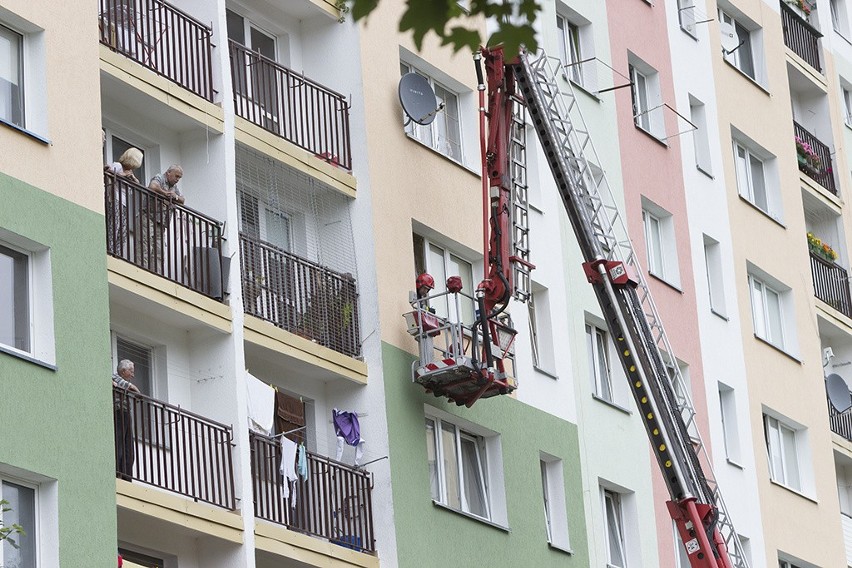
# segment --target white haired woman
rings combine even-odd
[[[124,184],[113,183],[110,195],[112,203],[112,219],[108,226],[108,252],[115,255],[126,258],[124,251],[128,238],[128,228],[129,220],[127,210],[128,198],[126,194],[131,190]],[[116,179],[120,177],[138,184],[138,180],[133,171],[142,166],[143,156],[142,151],[134,147],[130,147],[113,163],[104,168],[106,172],[114,174]]]

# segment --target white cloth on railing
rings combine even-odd
[[[280,439],[282,454],[281,461],[279,469],[284,481],[282,489],[282,496],[285,500],[290,497],[290,488],[293,482],[297,479],[296,464],[296,458],[297,446],[295,442],[283,436]]]
[[[365,442],[362,438],[355,446],[355,454],[354,465],[357,466],[359,465],[364,453],[364,448]],[[341,461],[346,443],[344,437],[338,435],[337,440],[336,461]]]
[[[268,436],[272,431],[274,422],[275,400],[275,390],[270,386],[252,375],[246,371],[246,385],[248,408],[249,428],[262,433]]]

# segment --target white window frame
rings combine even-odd
[[[400,72],[405,68],[406,73],[416,73],[427,80],[435,93],[438,104],[444,103],[445,107],[437,113],[431,124],[427,125],[420,125],[410,121],[404,130],[408,136],[420,142],[452,160],[464,165],[464,151],[460,93],[440,82],[427,72],[404,60],[400,60]],[[442,140],[441,124],[447,133],[446,139]],[[451,133],[455,133],[456,141],[452,140]],[[445,96],[446,101],[440,97],[443,90]],[[455,117],[451,114],[455,110]],[[405,116],[404,121],[409,119]]]
[[[26,349],[20,349],[12,345],[0,344],[0,351],[14,355],[51,368],[55,366],[55,350],[53,293],[50,249],[29,239],[0,228],[0,246],[26,257],[27,285],[26,289],[27,299],[27,326],[28,340]]]
[[[530,295],[527,301],[531,350],[533,367],[555,376],[555,367],[553,341],[552,322],[550,310],[550,299],[548,289],[535,282],[531,282]]]
[[[628,66],[631,90],[634,126],[663,142],[665,137],[665,129],[660,81],[658,71],[630,53],[628,59]]]
[[[728,3],[724,3],[724,5],[720,4],[718,11],[718,18],[720,23],[726,23],[734,26],[739,45],[729,53],[723,49],[723,59],[744,75],[760,85],[764,84],[762,40],[762,31],[758,25],[747,18]]]
[[[692,37],[697,39],[695,9],[696,9],[695,0],[678,0],[678,16],[680,29]]]
[[[710,176],[713,176],[712,160],[709,140],[708,125],[706,114],[706,105],[691,94],[689,95],[690,113],[690,120],[695,127],[693,134],[693,141],[695,162],[697,169]]]
[[[435,278],[436,289],[444,290],[446,278],[450,276],[464,276],[460,274],[451,273],[450,268],[453,262],[460,265],[464,264],[470,268],[471,282],[465,282],[463,277],[463,293],[472,297],[477,282],[479,264],[471,261],[463,254],[440,242],[429,238],[419,233],[414,233],[423,240],[423,248],[422,252],[425,271]],[[442,317],[448,317],[452,322],[457,322],[459,318],[451,294],[430,302],[430,307],[435,310],[436,314]],[[464,325],[472,325],[476,312],[476,307],[472,300],[468,300],[465,296],[459,296],[459,301],[461,305],[462,317]],[[435,266],[430,252],[433,247],[442,251],[442,263],[440,267]],[[464,303],[470,301],[469,308],[465,307]]]
[[[676,287],[680,286],[679,268],[677,257],[677,244],[672,214],[647,199],[642,197],[642,216],[646,248],[647,268],[650,274]]]
[[[764,413],[764,419],[765,437],[770,477],[774,482],[803,494],[805,487],[803,469],[805,465],[803,457],[802,439],[803,431],[792,426],[780,418]]]
[[[12,46],[16,56],[8,69],[9,77],[0,76],[0,96],[8,93],[9,97],[0,97],[0,120],[21,128],[26,128],[26,91],[24,54],[25,48],[25,35],[0,21],[0,40],[7,44]],[[13,116],[13,109],[17,106],[17,116]],[[1,66],[0,71],[5,71]]]
[[[39,523],[40,519],[39,508],[39,499],[38,486],[22,480],[10,478],[5,476],[0,476],[0,499],[4,499],[8,500],[4,494],[4,485],[9,484],[15,485],[33,492],[33,501],[32,506],[34,519],[32,527],[24,526],[25,535],[14,534],[10,535],[17,543],[19,547],[13,547],[11,543],[7,542],[0,543],[0,566],[12,565],[6,562],[5,555],[12,549],[16,548],[20,551],[24,539],[35,539],[32,552],[35,557],[32,563],[36,567],[40,566],[40,548]],[[11,510],[3,516],[5,525],[10,526],[16,519],[15,503],[11,503],[7,505]]]
[[[726,458],[729,462],[739,466],[741,458],[741,452],[738,419],[738,415],[736,405],[736,393],[733,388],[720,382],[718,384],[718,391],[720,407],[720,420],[722,429]]]
[[[48,123],[46,77],[46,48],[44,44],[44,30],[0,5],[0,25],[21,36],[21,53],[20,57],[22,89],[22,114],[21,125],[2,119],[3,123],[33,136],[43,142],[48,143]]]
[[[585,329],[587,352],[587,358],[589,366],[589,376],[593,393],[595,397],[610,403],[617,404],[613,385],[609,347],[609,335],[607,331],[594,324],[587,321],[585,325]],[[603,362],[604,368],[600,369]]]
[[[848,13],[846,4],[846,0],[829,0],[830,16],[834,31],[845,38],[849,38],[849,26]]]
[[[540,451],[540,466],[547,538],[547,542],[552,546],[565,551],[571,551],[566,502],[563,461],[559,458]]]
[[[430,421],[433,427],[431,446],[427,438],[427,463],[436,470],[437,484],[431,488],[432,499],[435,503],[472,517],[497,524],[505,524],[506,520],[505,503],[501,501],[502,482],[502,457],[499,450],[499,435],[492,432],[485,433],[484,429],[472,425],[463,420],[433,408],[427,408],[424,420],[425,432],[428,438]],[[465,488],[465,482],[474,473],[473,482],[477,483],[484,497],[485,516],[472,511]],[[463,441],[472,442],[476,452],[477,472],[466,472],[461,448]],[[450,504],[447,467],[451,463],[455,466],[458,477],[458,508]],[[455,455],[448,456],[442,442],[443,427],[452,429]],[[428,456],[430,446],[435,453],[435,456]]]
[[[705,267],[707,279],[708,292],[710,308],[712,312],[724,318],[727,318],[727,310],[722,269],[721,246],[719,242],[704,233],[703,238]]]
[[[852,86],[844,82],[841,82],[841,96],[844,112],[844,122],[847,127],[852,127]]]
[[[781,214],[774,169],[773,170],[774,159],[765,152],[742,140],[735,138],[733,142],[733,150],[736,179],[739,194],[750,203],[777,221],[781,222]]]
[[[26,537],[15,536],[16,539],[23,538],[35,538],[35,568],[59,566],[59,552],[58,545],[59,539],[58,516],[58,485],[55,479],[51,479],[44,476],[9,466],[4,466],[0,473],[0,500],[3,492],[2,483],[10,483],[34,490],[34,530],[27,530]],[[5,566],[3,549],[4,545],[0,544],[0,566]]]
[[[627,550],[624,527],[624,511],[622,499],[622,494],[610,489],[601,488],[601,492],[604,526],[604,536],[607,564],[607,568],[626,568],[629,564],[627,556]],[[621,562],[617,563],[618,559],[614,558],[611,550],[613,543],[620,550]],[[611,513],[616,518],[610,518]]]
[[[783,299],[783,292],[776,289],[757,276],[749,274],[749,287],[751,298],[754,332],[756,336],[783,350],[787,347]],[[777,306],[777,313],[774,312],[774,306]],[[777,319],[777,323],[773,323],[773,318]]]
[[[581,62],[583,59],[583,47],[580,34],[580,27],[565,16],[561,14],[557,14],[557,29],[559,37],[560,53],[560,60],[563,66],[563,70],[564,76],[576,84],[582,86],[584,85],[583,76],[583,67]]]

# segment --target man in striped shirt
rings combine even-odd
[[[112,378],[113,386],[125,392],[114,392],[115,445],[116,457],[116,471],[119,478],[131,481],[135,456],[133,424],[132,415],[130,410],[131,402],[128,396],[128,391],[140,393],[139,389],[131,381],[135,375],[134,362],[124,359],[117,365],[117,372]]]

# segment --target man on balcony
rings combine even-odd
[[[132,478],[132,472],[135,459],[134,434],[132,415],[130,408],[131,402],[128,396],[128,391],[140,394],[139,389],[131,381],[135,376],[135,367],[132,361],[125,359],[120,361],[117,367],[117,372],[112,378],[113,386],[125,392],[114,392],[114,402],[116,469],[117,476],[129,482]]]
[[[141,228],[139,242],[143,267],[158,273],[162,271],[161,262],[164,256],[164,249],[165,245],[164,234],[171,220],[172,203],[184,204],[185,200],[177,185],[183,175],[183,171],[180,165],[171,165],[164,173],[155,175],[150,181],[148,188],[155,194],[167,200],[153,198],[149,198],[147,206],[142,208],[144,219]],[[155,267],[148,263],[153,252]]]

